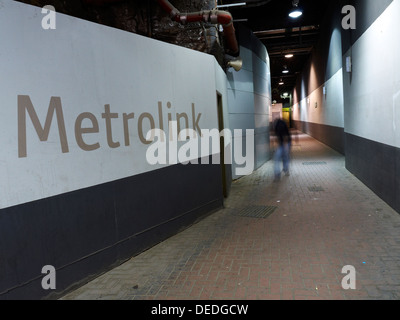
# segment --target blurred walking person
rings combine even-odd
[[[283,165],[283,171],[287,177],[289,174],[290,152],[292,140],[290,133],[286,122],[281,119],[277,119],[274,125],[274,129],[277,141],[277,147],[275,151],[274,160],[274,181],[279,181],[281,176],[282,169],[281,168],[281,162]]]

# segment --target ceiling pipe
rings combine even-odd
[[[170,16],[173,21],[183,24],[197,22],[209,22],[215,24],[222,24],[224,34],[226,38],[226,42],[228,47],[233,55],[239,54],[239,48],[238,43],[236,38],[232,15],[228,11],[214,10],[209,10],[197,12],[189,13],[182,13],[172,5],[169,1],[165,0],[156,0],[159,4]]]
[[[84,0],[82,1],[86,3],[86,4],[93,5],[101,5],[115,3],[124,1],[122,0]]]
[[[157,0],[158,4],[168,13],[173,21],[184,24],[202,21],[206,23],[220,24],[223,28],[223,32],[226,39],[226,43],[232,56],[238,55],[239,51],[239,46],[236,37],[232,16],[228,11],[214,10],[207,10],[198,12],[186,13],[182,13],[167,0]],[[82,0],[89,5],[101,5],[115,3],[123,1],[124,0]],[[232,64],[228,63],[228,67],[233,67],[237,72],[241,67],[241,60],[239,56]]]
[[[262,6],[267,4],[273,0],[265,0],[263,1],[248,1],[246,2],[246,6],[247,8],[256,7]]]

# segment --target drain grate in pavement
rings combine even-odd
[[[277,208],[278,207],[272,206],[249,206],[244,208],[238,212],[233,213],[233,215],[244,217],[265,219],[266,218],[272,214]]]
[[[312,165],[310,166],[315,165],[327,165],[327,163],[323,161],[313,161],[311,162],[303,162],[303,165]]]
[[[308,190],[311,192],[324,192],[325,190],[320,186],[311,186],[307,188],[309,189]]]

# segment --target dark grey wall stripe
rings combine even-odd
[[[169,237],[213,211],[223,206],[221,165],[183,165],[179,164],[124,179],[0,210],[0,299],[36,299],[48,296],[51,292],[41,289],[41,270],[44,265],[53,265],[57,271],[57,290],[51,294],[54,296],[63,292],[70,286],[80,282],[92,275],[97,275],[105,270]]]
[[[400,213],[400,149],[392,146],[387,145],[347,133],[345,134],[346,144],[346,168],[351,172],[395,210]]]
[[[375,21],[387,8],[394,0],[341,0],[343,6],[344,5],[349,4],[354,6],[356,10],[357,25],[355,30],[343,30],[342,34],[343,42],[343,54],[347,52],[350,48],[367,30]]]
[[[303,132],[311,136],[317,140],[325,144],[334,150],[342,154],[346,153],[345,152],[345,141],[344,130],[343,128],[325,125],[307,122],[292,120],[292,126],[298,130]]]

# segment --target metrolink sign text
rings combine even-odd
[[[203,113],[196,112],[196,104],[191,102],[190,112],[171,113],[172,104],[168,101],[165,105],[158,101],[158,111],[156,117],[147,111],[137,115],[133,112],[129,113],[116,113],[109,104],[105,104],[103,113],[96,115],[90,112],[81,112],[74,121],[73,130],[77,146],[82,150],[87,152],[94,151],[104,146],[113,149],[131,146],[133,134],[144,145],[148,145],[145,153],[147,164],[152,165],[168,165],[180,163],[184,164],[209,164],[209,156],[212,155],[212,164],[230,164],[234,162],[237,166],[235,170],[237,175],[247,175],[252,173],[254,169],[254,129],[248,129],[245,133],[245,141],[242,140],[242,129],[236,129],[232,132],[228,129],[202,129],[200,125]],[[18,158],[29,158],[29,152],[27,126],[29,121],[41,143],[48,141],[51,128],[57,127],[61,153],[70,153],[70,148],[61,97],[51,97],[45,118],[40,119],[29,95],[18,95]],[[100,120],[104,123],[106,141],[100,141]],[[114,133],[119,130],[123,132],[123,139],[118,139]],[[197,161],[201,157],[201,163]],[[223,153],[224,158],[220,159]]]
[[[76,119],[74,125],[74,132],[77,145],[84,151],[93,151],[99,149],[103,144],[99,141],[89,143],[84,139],[89,135],[100,133],[99,118],[105,123],[107,142],[107,147],[114,149],[123,146],[127,147],[131,145],[130,139],[132,128],[132,123],[136,117],[135,113],[120,113],[112,112],[110,104],[106,104],[102,113],[96,117],[96,115],[90,112],[84,112],[79,114]],[[28,95],[18,95],[18,157],[23,158],[28,156],[27,136],[27,118],[31,121],[40,141],[47,141],[49,136],[50,130],[55,118],[57,124],[61,150],[62,153],[69,153],[69,145],[61,98],[59,97],[51,97],[46,117],[44,121],[39,119],[34,105]],[[162,103],[158,101],[158,114],[157,118],[147,112],[141,113],[137,118],[137,132],[140,142],[144,144],[150,144],[152,141],[146,139],[147,132],[144,128],[146,124],[152,130],[156,129],[156,120],[158,123],[158,128],[164,130],[164,112]],[[192,103],[190,116],[185,112],[176,114],[175,119],[178,131],[184,128],[188,129],[191,122],[192,129],[201,135],[200,121],[202,113],[196,113],[194,102]],[[124,139],[121,142],[113,138],[113,127],[120,127],[122,123]],[[168,123],[173,120],[172,113],[166,111],[166,116]],[[166,106],[167,110],[171,108],[171,104],[169,101]],[[84,126],[84,121],[91,125]]]

